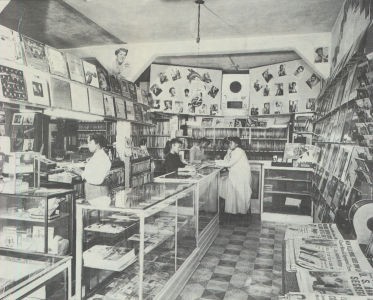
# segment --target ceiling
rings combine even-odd
[[[20,32],[25,35],[59,49],[108,44],[123,43],[122,41],[77,11],[61,0],[11,0],[0,14],[0,24],[7,27]]]
[[[211,11],[201,5],[201,39],[212,39],[230,37],[310,33],[321,32],[330,32],[344,1],[345,0],[205,0],[205,4]],[[63,0],[113,35],[126,42],[154,42],[195,39],[197,30],[197,6],[193,0],[93,0],[86,1],[81,0]]]

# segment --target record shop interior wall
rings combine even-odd
[[[315,50],[321,48],[325,51],[330,48],[331,37],[330,33],[315,33],[311,34],[285,35],[227,39],[201,40],[199,47],[194,40],[173,42],[151,43],[138,43],[122,45],[112,45],[92,47],[85,47],[65,50],[81,57],[90,57],[94,56],[110,71],[116,59],[115,51],[122,47],[128,49],[126,61],[127,64],[121,75],[128,80],[135,81],[142,73],[154,60],[157,56],[195,55],[202,54],[220,54],[266,52],[288,50],[293,50],[308,64],[312,67],[319,76],[326,78],[329,76],[330,65],[328,61],[324,61],[320,63],[315,62]],[[329,54],[325,53],[326,57]]]

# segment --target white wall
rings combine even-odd
[[[206,54],[220,54],[243,53],[267,52],[289,50],[293,50],[320,75],[326,79],[329,75],[330,63],[314,64],[314,50],[318,47],[330,47],[331,37],[331,33],[315,33],[313,34],[271,36],[266,36],[242,38],[225,39],[205,40],[202,39],[199,45],[193,40],[173,42],[151,43],[142,43],[122,45],[110,45],[70,49],[66,51],[76,54],[81,57],[90,57],[95,56],[109,70],[115,57],[114,51],[122,46],[130,50],[126,60],[130,65],[129,72],[123,76],[132,81],[137,79],[142,73],[153,61],[157,56],[176,56]]]

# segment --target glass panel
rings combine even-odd
[[[199,212],[199,219],[198,221],[199,227],[198,229],[201,233],[204,229],[218,213],[218,176],[207,177],[199,182],[199,208],[198,206]]]
[[[162,289],[170,278],[172,277],[176,270],[175,261],[175,241],[177,225],[183,226],[181,224],[177,224],[176,211],[177,212],[176,202],[172,202],[171,204],[166,205],[157,212],[145,219],[144,238],[145,242],[144,257],[143,297],[143,299],[153,299]]]

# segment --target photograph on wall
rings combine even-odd
[[[60,108],[68,110],[72,110],[71,93],[70,84],[68,81],[62,80],[52,77],[51,78],[51,106],[53,107]]]
[[[314,62],[317,63],[327,63],[329,61],[328,56],[329,58],[328,51],[329,53],[329,48],[327,47],[319,47],[315,49],[315,53]]]
[[[267,83],[273,78],[273,76],[269,71],[269,69],[266,69],[262,74],[262,75],[264,79]]]
[[[275,84],[276,88],[276,92],[275,95],[278,96],[283,96],[284,94],[283,83],[277,83]]]
[[[313,73],[310,78],[306,81],[307,84],[311,89],[315,87],[320,81],[319,77],[314,73]]]
[[[286,74],[285,66],[284,64],[280,64],[279,66],[278,75],[279,77],[287,75]]]
[[[53,48],[48,46],[46,46],[46,51],[49,64],[50,72],[53,74],[61,76],[68,78],[68,72],[66,59],[64,53]]]
[[[248,110],[249,106],[250,84],[250,74],[224,74],[222,81],[222,115],[247,115]]]
[[[110,87],[109,75],[107,71],[101,66],[96,66],[99,88],[103,90],[104,91],[109,91],[111,90]]]
[[[269,96],[270,92],[269,86],[267,85],[265,85],[263,91],[263,96],[265,97]]]
[[[23,114],[21,113],[15,113],[13,116],[12,125],[22,125],[23,123]]]
[[[259,92],[262,87],[263,87],[259,82],[259,80],[256,80],[253,85],[254,90],[257,92]]]
[[[294,73],[294,76],[298,76],[303,73],[304,69],[304,66],[300,65],[296,68],[296,69]]]
[[[28,97],[28,101],[31,103],[47,106],[51,105],[50,104],[49,91],[50,79],[50,75],[46,73],[33,69],[25,69],[25,78],[27,87]]]
[[[83,83],[85,83],[85,78],[83,66],[82,61],[80,58],[68,53],[67,52],[66,57],[67,63],[70,76],[70,79],[76,81]]]
[[[126,107],[127,119],[130,120],[135,120],[134,103],[130,101],[126,101]]]
[[[71,82],[71,90],[72,106],[72,110],[76,111],[89,112],[89,104],[87,86]]]
[[[182,101],[175,101],[175,113],[183,113],[184,111],[184,102]]]
[[[4,65],[0,65],[0,78],[3,97],[18,100],[27,100],[27,92],[24,77],[23,71],[8,67]]]
[[[4,59],[16,62],[18,64],[22,64],[24,63],[23,59],[22,46],[18,32],[16,32],[8,28],[1,25],[0,26],[0,40],[1,58]]]
[[[289,112],[292,113],[298,112],[298,100],[289,100]]]
[[[89,85],[94,87],[99,88],[99,84],[97,70],[95,65],[83,60],[83,65],[85,76],[85,83]]]
[[[274,109],[273,113],[276,114],[280,114],[287,113],[288,111],[285,104],[285,101],[281,99],[282,100],[275,100],[274,105]]]
[[[125,101],[121,98],[116,98],[114,99],[116,114],[117,118],[126,119],[126,110]]]
[[[39,42],[29,38],[25,36],[22,36],[22,39],[24,51],[27,63],[27,65],[40,70],[42,71],[49,72],[49,67],[48,60],[45,49],[45,45]]]
[[[23,125],[28,126],[32,126],[34,124],[35,114],[36,113],[22,113],[23,115]]]
[[[103,100],[104,104],[105,116],[115,117],[114,99],[114,97],[110,95],[107,94],[103,94]]]
[[[109,75],[109,79],[110,83],[111,91],[114,93],[121,95],[121,86],[119,81],[115,75]]]
[[[297,93],[297,89],[296,82],[294,81],[292,82],[290,82],[288,86],[289,92],[289,94]]]
[[[176,105],[176,101],[180,101],[184,102],[183,109],[184,113],[191,114],[200,114],[209,115],[211,112],[215,114],[215,110],[216,106],[211,106],[216,104],[220,112],[221,105],[222,75],[222,71],[218,70],[167,65],[151,64],[150,86],[149,90],[153,100],[153,110],[157,110],[169,112],[174,112],[179,111],[180,105]],[[159,104],[159,108],[155,108]]]
[[[262,114],[269,114],[271,113],[270,108],[271,104],[270,106],[271,103],[269,102],[265,102],[263,105]]]
[[[89,88],[88,87],[89,104],[91,113],[99,115],[104,116],[105,114],[103,103],[103,95],[101,91],[95,89]]]

